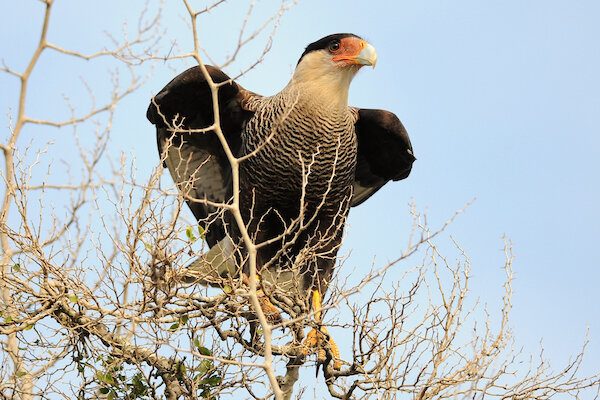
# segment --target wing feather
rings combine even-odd
[[[170,82],[152,99],[147,112],[147,119],[157,127],[157,144],[160,156],[194,215],[205,229],[208,245],[212,246],[225,236],[224,222],[219,209],[200,202],[205,199],[213,202],[222,203],[228,202],[231,195],[231,169],[222,145],[214,131],[200,132],[184,132],[191,129],[203,129],[211,126],[214,122],[214,115],[211,90],[201,67],[196,66],[180,74]],[[213,66],[205,66],[213,82],[221,85],[218,90],[218,103],[222,131],[232,152],[237,155],[241,141],[241,132],[245,123],[254,113],[248,105],[248,99],[261,97],[248,91],[233,81],[223,72]]]
[[[353,195],[351,205],[357,206],[366,200],[390,180],[396,181],[406,178],[410,173],[415,158],[410,140],[406,130],[396,115],[388,111],[367,109],[357,109],[358,117],[355,127],[358,141],[358,153]]]

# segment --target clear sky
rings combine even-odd
[[[370,265],[373,257],[382,263],[397,256],[406,243],[410,227],[409,203],[414,200],[419,211],[427,211],[429,224],[435,229],[472,198],[476,201],[450,227],[439,243],[455,259],[448,233],[452,235],[472,259],[472,296],[496,308],[503,292],[503,234],[513,241],[515,275],[512,320],[517,346],[536,354],[541,339],[556,370],[580,348],[589,326],[590,342],[585,372],[592,372],[600,356],[600,304],[598,243],[600,227],[600,131],[597,120],[600,115],[600,2],[594,0],[421,1],[417,0],[359,2],[303,0],[284,16],[271,50],[264,62],[239,81],[244,87],[262,94],[273,94],[285,85],[305,45],[332,32],[354,32],[367,40],[379,51],[377,68],[362,70],[351,85],[351,105],[392,110],[405,123],[418,159],[408,180],[389,185],[350,214],[346,251],[352,249],[348,270]],[[53,43],[91,53],[107,44],[101,33],[105,28],[117,34],[124,18],[135,26],[139,4],[119,1],[87,2],[56,0],[55,19],[49,33]],[[144,117],[149,98],[176,74],[162,61],[154,66],[155,75],[118,111],[110,146],[136,156],[139,176],[147,176],[157,161],[154,131]],[[38,2],[2,0],[1,56],[11,68],[22,69],[36,43],[42,6]],[[34,75],[37,91],[30,102],[32,116],[46,117],[66,111],[60,93],[83,93],[79,76],[93,80],[93,70],[86,70],[85,63],[61,64],[51,54],[42,60],[50,75]],[[217,60],[233,48],[238,26],[246,9],[245,1],[233,1],[201,21],[202,44]],[[178,2],[168,1],[165,16],[166,40],[162,50],[166,55],[173,40],[183,48],[190,45],[183,17],[184,10]],[[6,133],[8,106],[14,103],[17,87],[15,78],[0,73],[0,121]],[[227,72],[236,74],[255,55],[248,51]],[[69,130],[49,130],[48,139],[67,134]],[[271,7],[259,2],[256,25],[262,12]],[[182,63],[172,63],[172,69],[183,71]],[[223,19],[229,11],[236,17],[229,21]],[[20,145],[31,139],[22,137]]]

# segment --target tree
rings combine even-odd
[[[111,156],[111,139],[118,130],[115,121],[128,96],[140,89],[150,75],[155,62],[171,63],[185,58],[201,65],[205,59],[225,67],[233,63],[249,44],[263,43],[258,55],[241,73],[258,65],[269,50],[281,17],[295,2],[282,1],[265,21],[255,22],[253,2],[240,22],[239,37],[225,62],[214,62],[202,48],[198,26],[211,16],[208,11],[226,6],[222,0],[200,10],[188,0],[183,0],[183,11],[187,12],[192,50],[180,50],[162,26],[164,10],[151,4],[141,11],[135,30],[124,24],[121,40],[109,35],[110,47],[90,54],[64,48],[49,39],[54,1],[45,0],[39,42],[25,68],[17,69],[6,59],[2,71],[20,84],[14,107],[8,110],[10,125],[2,143],[4,192],[0,215],[2,319],[0,326],[3,347],[0,392],[2,398],[66,397],[151,398],[301,397],[305,390],[298,381],[300,369],[310,369],[315,356],[306,354],[301,344],[303,328],[313,325],[305,297],[281,293],[281,288],[250,280],[248,286],[236,279],[217,279],[213,289],[199,285],[198,270],[185,268],[203,252],[201,227],[186,215],[183,198],[164,172],[157,157],[154,169],[138,172],[135,159],[128,155]],[[339,372],[326,364],[323,373],[328,393],[335,398],[394,398],[403,395],[418,398],[545,398],[559,392],[578,398],[582,390],[598,391],[599,376],[579,377],[578,370],[586,347],[567,365],[555,373],[543,357],[524,368],[516,362],[523,357],[515,348],[508,321],[511,308],[512,244],[506,240],[506,284],[500,312],[490,313],[468,300],[470,261],[457,243],[461,259],[455,265],[442,255],[436,242],[455,216],[438,230],[430,229],[414,204],[409,210],[413,217],[411,240],[395,260],[362,273],[357,283],[336,276],[322,311],[341,310],[341,317],[327,316],[325,321],[332,332],[353,332],[352,348],[342,351],[343,366]],[[60,68],[44,64],[44,55],[91,70],[81,86],[88,94],[87,99],[70,86],[62,105],[49,117],[37,117],[29,110],[37,76],[60,75]],[[277,325],[269,324],[258,303],[261,288],[289,318]],[[136,140],[153,141],[151,126],[138,129]],[[389,282],[391,270],[402,271],[402,278]],[[109,79],[99,69],[109,65]],[[258,27],[248,31],[248,20]],[[335,356],[324,346],[329,358]]]

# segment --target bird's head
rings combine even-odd
[[[298,61],[292,80],[296,84],[315,90],[324,95],[338,97],[347,104],[348,91],[351,81],[361,67],[368,65],[375,67],[377,59],[375,48],[357,35],[346,33],[330,35],[308,45]]]

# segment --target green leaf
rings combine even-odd
[[[181,316],[180,322],[184,325],[188,322],[189,318],[190,317],[186,314],[185,314]]]
[[[232,288],[229,286],[227,285],[223,287],[223,291],[227,294],[231,293],[232,292]]]
[[[208,379],[207,384],[214,387],[214,386],[218,386],[221,382],[222,378],[220,376],[214,375]]]
[[[198,385],[202,387],[207,384],[208,380],[208,378],[204,379],[203,379],[199,381],[198,380]]]
[[[11,323],[13,319],[12,318],[11,316],[8,316],[4,318],[6,324],[7,323]]]
[[[181,362],[177,364],[177,374],[178,378],[182,378],[185,374],[186,373],[186,369],[185,365]]]
[[[203,227],[199,225],[198,226],[198,230],[200,238],[204,240],[205,238],[205,231]]]
[[[77,303],[78,301],[78,296],[76,295],[71,295],[70,297],[69,295],[69,300],[74,303]]]
[[[137,397],[141,397],[147,393],[147,387],[144,383],[142,379],[142,375],[139,373],[133,377],[133,394],[137,396]]]
[[[112,400],[116,398],[117,398],[117,394],[116,393],[114,390],[111,390],[107,397],[107,400]]]
[[[110,391],[110,389],[106,387],[103,387],[99,389],[99,391],[100,393],[105,395],[109,393]]]
[[[26,325],[25,330],[30,330],[35,326],[32,324],[27,326]]]
[[[200,353],[201,354],[205,356],[211,356],[212,354],[212,352],[208,349],[204,347],[199,347],[198,349]]]
[[[194,347],[200,347],[200,343],[199,339],[195,338],[193,342]]]
[[[113,376],[107,373],[104,373],[100,371],[99,370],[96,374],[96,379],[97,377],[98,381],[112,385],[115,382]]]
[[[191,226],[187,226],[186,231],[186,235],[191,242],[193,242],[197,240],[193,233],[192,227]]]
[[[20,378],[28,374],[27,373],[26,371],[18,371],[16,374],[17,377]]]
[[[14,264],[13,267],[12,267],[15,272],[20,272],[21,268],[20,264],[18,263],[16,264]]]
[[[199,374],[198,378],[199,377],[203,376],[205,373],[213,369],[213,365],[211,361],[206,359],[203,359],[200,363],[197,370]]]
[[[179,323],[175,323],[171,325],[170,328],[171,330],[175,330],[179,328]]]

